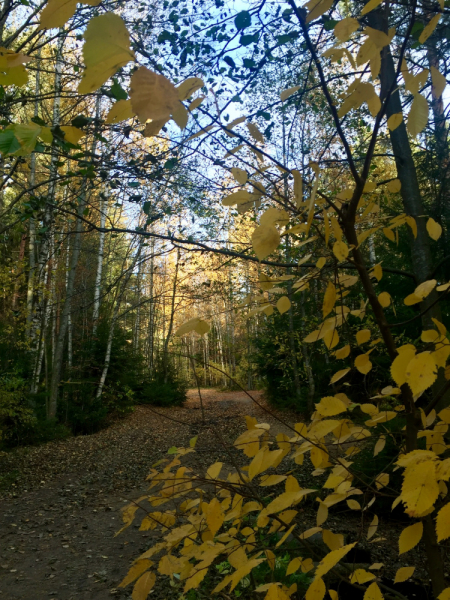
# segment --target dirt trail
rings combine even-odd
[[[0,478],[4,483],[3,498],[0,502],[0,600],[104,600],[114,598],[130,598],[130,590],[117,589],[133,558],[150,546],[151,532],[138,532],[139,522],[117,537],[113,535],[121,526],[120,508],[146,492],[145,478],[152,464],[167,453],[168,447],[187,445],[191,437],[199,434],[196,458],[200,465],[227,458],[218,439],[218,430],[226,442],[232,442],[245,427],[243,416],[250,415],[270,424],[276,434],[290,430],[267,413],[242,392],[220,392],[202,389],[205,417],[203,424],[197,390],[190,390],[185,407],[166,409],[141,406],[129,417],[93,435],[78,437],[33,448],[21,448],[9,453],[0,453]],[[260,392],[250,392],[256,400],[266,406]],[[292,423],[292,416],[281,413],[280,418]]]

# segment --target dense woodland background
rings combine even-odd
[[[109,415],[124,415],[139,401],[165,405],[182,403],[187,386],[265,388],[271,401],[302,411],[311,410],[314,398],[325,392],[332,372],[329,348],[306,345],[302,340],[321,319],[321,279],[312,281],[308,291],[297,291],[286,281],[269,291],[271,300],[285,293],[291,302],[287,312],[253,310],[269,298],[257,283],[262,270],[250,247],[256,218],[268,204],[258,199],[255,205],[222,206],[225,193],[236,189],[230,167],[245,168],[282,205],[288,202],[293,176],[283,169],[299,169],[305,181],[315,176],[310,160],[327,169],[321,187],[346,190],[346,162],[308,50],[289,3],[242,4],[217,2],[103,3],[98,7],[81,4],[69,22],[59,29],[40,29],[36,16],[42,4],[4,1],[1,16],[2,46],[31,57],[11,85],[5,73],[1,89],[1,212],[0,419],[3,445],[32,442],[56,435],[91,432],[104,425]],[[207,96],[181,131],[172,120],[157,134],[147,138],[137,120],[106,118],[114,102],[126,100],[131,65],[122,68],[94,94],[79,95],[75,89],[84,63],[81,52],[83,28],[92,17],[109,10],[118,11],[131,32],[131,47],[141,61],[178,83],[191,76],[202,77],[205,85],[195,95]],[[450,276],[448,256],[449,180],[446,91],[437,96],[420,70],[417,83],[432,100],[429,122],[418,138],[409,140],[424,209],[443,227],[443,234],[430,248],[435,277],[444,283]],[[379,291],[388,290],[398,322],[408,322],[401,332],[405,342],[421,335],[415,307],[404,307],[402,297],[418,283],[410,251],[411,233],[405,225],[387,238],[380,229],[363,248],[370,264],[384,266]],[[396,180],[395,155],[387,132],[381,131],[369,173],[378,186],[369,219],[373,222],[405,213],[400,193],[388,183]],[[418,42],[425,23],[420,16],[411,28],[408,51],[416,69],[435,67],[446,75],[449,24],[445,13],[425,45]],[[299,261],[307,262],[317,241],[305,246],[286,235],[267,265],[271,277],[302,274]],[[363,161],[372,127],[370,112],[361,110],[344,118],[356,163]],[[366,393],[375,394],[387,363],[381,355],[367,378],[356,372],[350,381]],[[176,327],[199,315],[212,325],[209,334],[174,337]],[[340,93],[350,72],[343,56],[336,56],[328,76],[334,93]],[[11,138],[11,126],[29,123],[47,127],[46,135],[23,142],[25,131]],[[336,21],[325,14],[320,18],[319,51],[324,52]],[[243,114],[257,127],[265,147],[242,124],[235,126],[235,137],[223,127]],[[392,20],[405,28],[411,6],[393,7]],[[350,308],[359,307],[364,298],[357,286],[348,289]],[[353,4],[340,3],[336,8],[344,18],[351,13]],[[195,138],[200,127],[219,125],[219,117],[223,126]],[[281,102],[280,92],[295,85],[300,89]],[[401,99],[407,110],[412,96],[407,89]],[[350,338],[358,324],[350,319],[346,335]]]

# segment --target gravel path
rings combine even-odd
[[[114,598],[129,598],[130,591],[118,590],[117,586],[129,568],[130,561],[149,546],[152,532],[138,532],[139,521],[117,537],[113,537],[121,522],[120,509],[131,500],[146,493],[145,478],[152,464],[166,454],[169,447],[187,445],[191,437],[199,434],[195,459],[201,464],[227,459],[216,434],[219,430],[225,442],[232,442],[246,426],[242,416],[249,414],[270,423],[275,433],[290,431],[282,424],[259,407],[245,393],[202,390],[205,419],[203,424],[197,390],[191,390],[184,407],[167,409],[139,406],[132,415],[93,435],[78,437],[37,447],[20,448],[8,453],[0,453],[0,477],[3,482],[0,504],[0,600],[104,600]],[[251,392],[252,396],[265,407],[261,392]],[[294,422],[292,417],[283,413],[280,418]]]

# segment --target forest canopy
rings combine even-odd
[[[184,581],[183,595],[200,587],[211,563],[225,554],[233,569],[214,589],[218,594],[230,583],[230,592],[265,561],[275,574],[276,553],[294,529],[298,513],[291,508],[316,489],[301,489],[295,475],[307,455],[321,484],[316,534],[334,505],[345,502],[351,511],[371,512],[373,536],[378,523],[377,508],[386,497],[411,521],[399,537],[400,555],[422,542],[434,598],[449,599],[442,542],[450,538],[447,482],[450,478],[447,429],[450,422],[449,259],[450,182],[448,132],[449,7],[447,1],[385,1],[233,2],[197,0],[150,2],[48,0],[44,2],[4,0],[0,14],[1,198],[0,428],[4,447],[39,440],[42,422],[83,434],[103,426],[110,416],[126,415],[136,403],[182,404],[187,386],[263,387],[270,402],[302,414],[304,419],[270,442],[266,426],[247,419],[247,429],[234,444],[251,462],[221,480],[218,463],[200,477],[179,464],[195,448],[175,448],[173,459],[150,475],[156,490],[150,498],[154,507],[173,499],[187,521],[169,511],[156,517],[166,539],[137,559],[123,585],[136,581],[132,598],[147,598],[158,574]],[[354,546],[330,530],[326,553],[312,566],[303,555],[287,571],[315,572],[305,592],[307,600],[338,597],[326,577]],[[341,575],[370,599],[405,597],[367,572]],[[254,588],[269,600],[302,597],[299,586],[274,579]],[[384,470],[361,478],[352,467],[369,447],[374,457],[385,451]],[[262,496],[257,486],[282,485],[276,498]],[[286,535],[273,547],[260,541],[286,529]],[[213,480],[217,488],[208,498],[201,486]],[[124,512],[125,527],[133,522],[135,506]],[[157,570],[149,559],[153,552],[163,552]],[[310,536],[292,533],[300,545]],[[269,480],[253,481],[270,468]]]

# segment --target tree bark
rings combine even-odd
[[[410,234],[410,242],[412,265],[418,284],[431,278],[434,267],[430,247],[430,240],[426,227],[427,218],[424,209],[416,169],[405,123],[404,120],[398,127],[389,133],[396,164],[398,176],[401,183],[401,197],[406,214],[414,218],[417,225],[417,238]],[[400,95],[396,82],[396,73],[394,63],[389,46],[385,46],[381,53],[381,68],[380,72],[381,88],[380,96],[382,103],[389,91],[393,89],[387,104],[386,116],[389,117],[394,114],[403,112]],[[424,327],[429,328],[433,327],[432,317],[442,320],[440,307],[438,303],[432,305],[437,299],[437,292],[432,292],[420,305],[422,311],[428,309],[422,319]],[[369,22],[372,27],[381,31],[387,32],[387,21],[379,11],[372,11],[369,15]]]
[[[101,287],[104,252],[104,243],[105,233],[100,230],[99,237],[99,246],[97,260],[97,268],[94,292],[93,323],[93,336],[95,337],[97,332],[100,308]],[[105,192],[101,192],[100,197],[101,198],[100,205],[100,225],[101,229],[104,229],[106,221],[107,207],[107,200]]]
[[[163,363],[164,383],[167,383],[168,379],[168,368],[169,364],[168,349],[170,338],[172,334],[175,312],[175,307],[176,295],[178,279],[178,273],[180,254],[180,248],[177,249],[176,258],[175,271],[173,281],[171,303],[169,323],[167,334],[165,337],[163,349]]]

